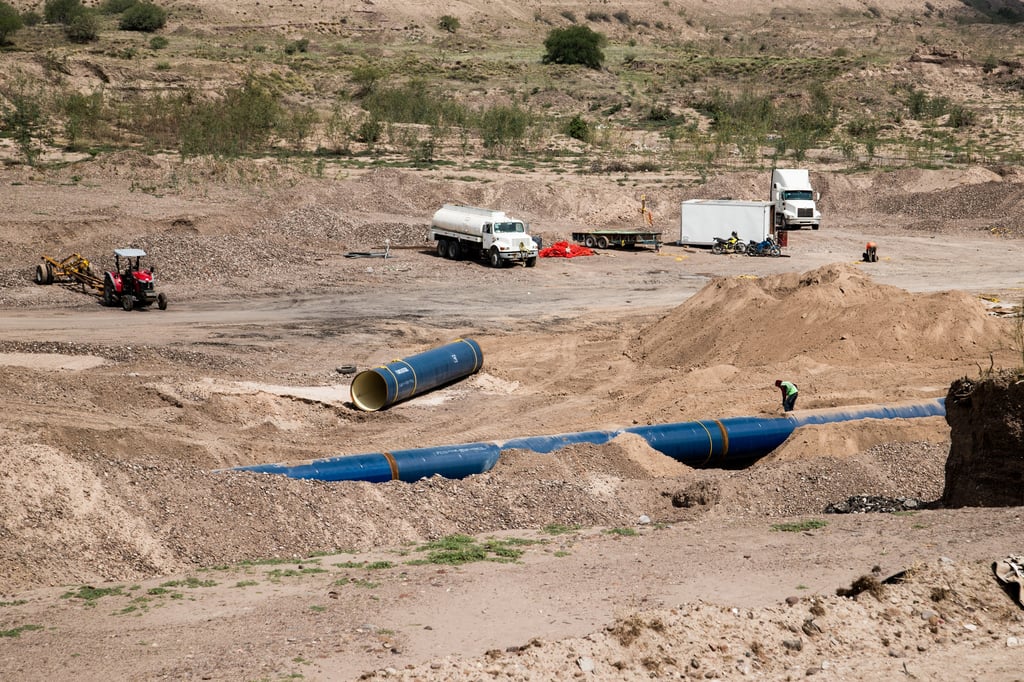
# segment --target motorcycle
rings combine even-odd
[[[781,249],[777,242],[773,237],[769,236],[765,240],[758,242],[751,240],[746,248],[747,255],[754,256],[766,256],[777,257],[781,256]]]
[[[714,237],[714,243],[712,246],[712,253],[717,255],[724,254],[744,254],[747,248],[746,244],[735,237],[731,237],[728,239],[718,237]]]

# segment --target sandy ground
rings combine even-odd
[[[787,377],[802,387],[798,410],[944,397],[951,380],[1021,363],[1010,318],[992,313],[1020,301],[1024,288],[1020,212],[1002,210],[969,218],[949,203],[950,190],[970,205],[1022,193],[1019,180],[983,169],[855,175],[817,173],[827,220],[820,231],[791,234],[783,259],[724,256],[677,246],[541,261],[536,268],[491,269],[478,262],[441,260],[422,239],[428,216],[444,200],[500,206],[522,213],[549,244],[577,225],[629,224],[642,191],[655,198],[656,220],[671,240],[682,197],[739,195],[760,186],[758,173],[714,178],[708,185],[660,193],[599,178],[495,178],[487,184],[455,181],[426,172],[370,171],[341,181],[213,182],[201,192],[134,193],[126,168],[158,185],[170,169],[126,160],[76,169],[85,179],[68,187],[58,175],[27,178],[6,170],[0,303],[0,382],[5,400],[0,445],[0,678],[11,679],[503,679],[797,678],[1019,680],[1024,612],[992,579],[991,562],[1020,552],[1020,508],[943,510],[931,504],[941,496],[950,431],[941,417],[803,427],[773,454],[743,471],[692,470],[631,437],[544,454],[508,452],[491,472],[457,481],[324,483],[215,471],[224,467],[575,431],[782,412],[773,380]],[[485,367],[468,379],[373,414],[353,409],[340,366],[370,367],[461,337],[480,342]],[[114,247],[145,247],[171,306],[127,313],[69,285],[37,286],[30,279],[39,256],[79,252],[106,268]],[[824,507],[856,495],[914,499],[922,508],[893,514],[824,515]],[[458,535],[483,544],[486,560],[457,565],[427,562],[432,542]],[[346,253],[379,249],[390,239],[393,259],[345,258]],[[865,239],[880,242],[880,262],[859,263]],[[839,597],[860,579],[862,592]]]

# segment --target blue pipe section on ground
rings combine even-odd
[[[471,339],[459,339],[450,343],[357,374],[351,383],[350,392],[352,403],[361,410],[374,411],[472,374],[482,368],[483,356],[479,344]]]
[[[496,464],[501,451],[518,449],[547,454],[573,444],[584,443],[604,445],[625,432],[641,436],[654,449],[687,465],[697,468],[724,468],[746,465],[766,455],[783,443],[796,428],[805,425],[868,419],[916,418],[945,415],[944,399],[938,398],[925,401],[895,405],[871,405],[803,411],[780,417],[740,417],[542,436],[523,437],[501,442],[487,442],[431,447],[321,459],[297,465],[270,464],[239,467],[232,470],[279,474],[291,477],[332,481],[353,480],[375,482],[398,480],[410,482],[435,475],[456,479],[488,471]]]

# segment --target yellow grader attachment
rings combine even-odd
[[[41,257],[43,262],[36,266],[34,281],[40,285],[46,285],[54,283],[80,283],[84,292],[99,295],[103,292],[104,284],[102,276],[98,275],[88,260],[76,253],[62,260],[57,260],[45,255]],[[94,290],[88,292],[87,288]]]

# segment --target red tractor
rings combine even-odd
[[[165,310],[167,306],[167,297],[162,293],[157,293],[154,288],[154,267],[142,268],[139,260],[147,254],[141,249],[124,248],[115,250],[115,270],[105,272],[102,299],[104,305],[113,306],[120,303],[125,311],[130,311],[136,308],[147,308],[155,302],[160,310]],[[122,258],[124,261],[122,270]]]

